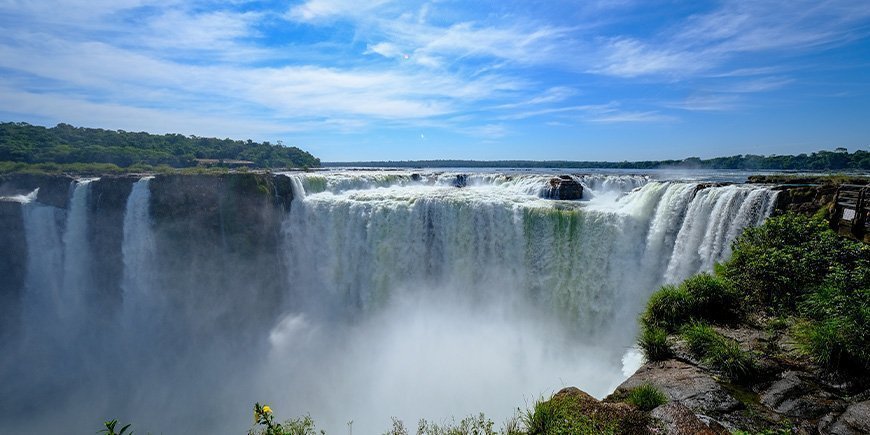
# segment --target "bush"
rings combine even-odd
[[[823,220],[789,213],[784,215],[770,218],[760,227],[746,229],[734,243],[732,259],[725,264],[725,274],[740,292],[750,298],[753,303],[776,313],[784,312],[789,313],[794,312],[798,302],[826,279],[833,267],[839,265],[848,269],[860,258],[861,253],[847,246],[853,243],[842,239],[829,229]]]
[[[533,409],[525,414],[522,418],[527,430],[527,435],[616,435],[618,423],[604,420],[596,419],[594,415],[586,415],[582,406],[576,398],[571,397],[555,398],[546,401],[542,400],[537,401]]]
[[[693,317],[716,322],[729,322],[737,319],[740,305],[740,299],[737,292],[728,280],[723,277],[714,276],[706,273],[701,273],[685,280],[681,285],[693,297]]]
[[[750,380],[756,372],[756,365],[752,356],[747,352],[742,351],[736,341],[721,335],[710,326],[702,323],[693,323],[683,328],[681,335],[686,341],[690,352],[714,369],[721,372],[730,378],[737,381]]]
[[[659,361],[667,359],[673,355],[667,341],[668,336],[667,331],[662,328],[644,325],[640,336],[638,340],[638,344],[642,351],[647,361]]]
[[[721,336],[708,350],[702,360],[709,365],[735,381],[747,381],[752,379],[757,371],[755,362],[753,358],[749,353],[742,351],[736,341]]]
[[[690,352],[697,357],[703,357],[720,339],[720,335],[710,326],[703,323],[695,322],[683,328],[681,335],[686,341]]]
[[[647,307],[642,319],[643,324],[648,327],[654,327],[661,328],[668,332],[676,331],[682,325],[691,319],[694,315],[695,303],[694,299],[684,286],[680,286],[666,285],[653,294],[647,304]]]
[[[648,383],[646,383],[631,390],[624,401],[631,404],[644,411],[650,411],[655,408],[668,402],[668,398],[656,387]]]

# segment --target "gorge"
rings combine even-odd
[[[548,199],[552,172],[346,171],[311,172],[120,176],[87,179],[30,175],[7,175],[0,182],[0,220],[3,226],[0,340],[5,351],[0,358],[0,432],[86,431],[108,416],[136,422],[139,432],[240,433],[250,426],[250,403],[264,400],[298,416],[309,412],[330,433],[342,433],[351,419],[357,433],[379,433],[392,417],[442,419],[480,411],[499,421],[511,416],[505,413],[570,384],[603,398],[637,367],[639,355],[632,348],[638,328],[636,318],[651,293],[663,283],[678,282],[728,257],[731,242],[744,227],[759,225],[776,208],[778,192],[764,185],[728,184],[651,174],[595,173],[570,176],[584,188],[578,201]],[[53,411],[31,420],[34,402]]]

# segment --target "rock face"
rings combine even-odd
[[[666,433],[670,435],[726,435],[728,432],[724,430],[710,428],[699,419],[690,409],[678,402],[672,402],[659,406],[651,411],[651,415],[662,422]]]
[[[19,323],[18,310],[23,292],[27,260],[27,247],[23,222],[23,208],[21,203],[10,201],[0,201],[0,244],[0,344],[4,343],[7,336],[14,334],[13,327]]]
[[[582,199],[583,191],[583,186],[572,177],[568,175],[563,175],[549,179],[549,186],[542,191],[541,195],[543,198],[561,200],[577,200]]]
[[[849,435],[866,434],[870,433],[870,400],[866,401],[855,403],[848,407],[845,412],[830,425],[826,427],[822,424],[819,425],[819,432],[840,435]]]
[[[267,319],[272,310],[278,310],[287,280],[279,251],[281,225],[292,200],[292,188],[290,178],[268,174],[240,173],[215,175],[156,175],[150,182],[150,214],[157,253],[153,290],[173,306],[181,307],[178,312],[166,314],[168,323],[174,318],[197,319],[193,322],[178,322],[206,333],[217,328],[238,328],[242,317],[257,318],[253,316],[231,316],[212,307],[245,307]],[[86,238],[90,256],[88,276],[92,278],[88,304],[96,312],[115,312],[122,301],[124,222],[127,204],[133,185],[141,177],[105,176],[88,184]],[[0,344],[4,335],[16,334],[11,325],[17,325],[27,272],[26,209],[16,201],[0,201]],[[72,178],[59,176],[7,175],[0,178],[0,196],[26,195],[39,187],[36,203],[58,208],[59,224],[63,232],[63,214],[69,203]],[[218,299],[225,303],[208,304]]]
[[[467,186],[468,176],[467,174],[458,174],[455,178],[452,183],[453,186],[458,188],[462,188]]]
[[[662,391],[671,401],[680,403],[687,407],[700,412],[715,412],[719,413],[735,410],[741,408],[741,403],[733,397],[708,373],[695,366],[676,360],[647,363],[616,389],[613,395],[618,396],[624,395],[633,389],[647,383],[654,385]]]
[[[75,180],[71,177],[67,176],[63,176],[32,174],[16,174],[10,175],[0,176],[0,196],[26,195],[39,187],[37,200],[44,204],[60,208],[66,208],[69,200],[71,183]]]
[[[805,419],[814,419],[819,418],[832,411],[842,411],[845,407],[843,402],[814,382],[809,374],[792,371],[781,374],[781,378],[760,395],[761,403],[769,407],[778,413],[790,417],[797,417]]]

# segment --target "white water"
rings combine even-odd
[[[518,406],[566,385],[576,385],[598,397],[608,394],[637,364],[636,351],[629,351],[637,331],[636,317],[650,293],[664,282],[676,281],[708,269],[729,255],[729,244],[744,226],[760,224],[772,208],[776,193],[757,186],[710,187],[696,192],[697,183],[661,182],[633,176],[576,177],[585,187],[583,202],[541,200],[539,194],[549,175],[468,175],[466,188],[452,187],[457,174],[364,173],[291,175],[295,197],[285,223],[285,252],[291,283],[298,297],[272,332],[271,371],[289,367],[306,374],[302,379],[286,378],[271,393],[280,406],[311,412],[335,432],[350,418],[365,432],[378,431],[392,414],[412,422],[421,417],[436,419],[480,410],[500,421]],[[351,331],[334,332],[335,319],[350,319]],[[298,353],[314,355],[314,365],[298,361]],[[354,405],[334,401],[331,396],[352,397]]]
[[[539,198],[551,176],[536,174],[467,174],[465,188],[453,187],[459,173],[359,172],[290,175],[295,197],[284,220],[281,249],[273,254],[283,258],[288,278],[282,313],[261,335],[263,343],[225,349],[175,336],[174,325],[196,319],[165,319],[166,313],[207,312],[167,306],[160,294],[160,252],[151,215],[149,178],[136,181],[128,198],[123,223],[120,329],[88,339],[78,337],[73,326],[89,313],[81,305],[89,285],[93,256],[88,245],[88,180],[74,184],[68,212],[31,200],[23,205],[29,256],[24,318],[39,318],[46,331],[31,331],[26,373],[38,374],[38,380],[24,379],[13,395],[39,398],[39,385],[49,391],[61,384],[74,400],[44,422],[45,427],[117,417],[133,422],[137,432],[176,432],[243,433],[250,423],[249,408],[254,401],[268,402],[282,418],[310,413],[329,434],[344,434],[351,419],[355,433],[381,433],[395,415],[412,427],[419,417],[438,421],[483,411],[497,422],[564,386],[575,385],[599,397],[606,395],[639,364],[634,342],[637,314],[656,287],[710,268],[729,255],[729,244],[743,227],[759,224],[771,211],[776,193],[759,186],[710,187],[696,192],[696,183],[656,181],[644,176],[576,175],[585,188],[583,201],[554,201]],[[222,300],[190,300],[231,313]],[[49,372],[29,369],[54,359]]]
[[[124,318],[133,323],[147,313],[146,307],[156,298],[154,294],[155,281],[152,276],[155,272],[155,262],[157,253],[150,214],[150,193],[149,184],[151,177],[141,179],[134,184],[127,201],[123,224],[123,236],[122,251],[124,270],[122,285],[125,313]]]

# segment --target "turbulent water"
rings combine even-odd
[[[132,421],[138,433],[243,433],[249,426],[251,403],[266,400],[282,417],[310,413],[329,433],[345,433],[351,420],[356,433],[381,433],[394,415],[413,425],[418,417],[438,421],[482,411],[497,421],[562,386],[574,385],[601,397],[628,375],[637,314],[655,287],[707,270],[730,254],[730,243],[744,227],[758,225],[772,212],[776,193],[758,185],[703,186],[695,182],[664,181],[636,175],[591,175],[574,177],[584,186],[583,201],[543,200],[551,174],[476,174],[352,171],[289,175],[294,195],[274,252],[287,280],[279,284],[287,296],[273,301],[224,302],[220,296],[193,302],[165,293],[163,252],[155,232],[149,177],[135,182],[127,200],[122,235],[121,312],[106,317],[92,308],[91,273],[96,261],[89,245],[88,179],[73,184],[68,211],[22,197],[28,257],[24,310],[25,333],[0,362],[0,381],[7,383],[0,404],[0,432],[57,429],[87,432],[109,417]],[[203,330],[183,304],[202,304],[232,320],[232,330]],[[8,398],[49,402],[57,408],[33,425]],[[243,305],[270,305],[278,315],[263,319]],[[267,326],[248,335],[235,330],[262,323]],[[238,340],[214,341],[208,334],[238,335]]]

